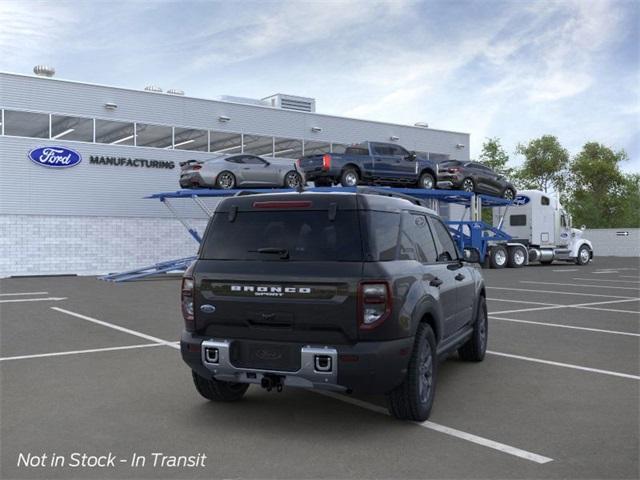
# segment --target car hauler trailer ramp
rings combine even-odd
[[[462,191],[417,189],[410,188],[376,187],[361,186],[357,187],[321,187],[305,188],[303,192],[317,192],[356,193],[400,197],[413,201],[439,212],[440,203],[455,204],[464,207],[461,220],[448,218],[446,222],[460,248],[476,248],[483,263],[491,253],[490,245],[497,242],[508,242],[511,238],[499,228],[487,224],[481,220],[482,208],[507,207],[512,203],[502,198]],[[145,198],[160,200],[184,227],[196,242],[201,243],[201,235],[179,212],[173,204],[174,200],[191,200],[210,218],[214,212],[204,203],[203,198],[228,197],[242,195],[253,195],[291,192],[295,190],[286,189],[185,189],[172,192],[162,192],[151,195]],[[172,260],[168,260],[160,263],[123,272],[106,275],[100,279],[117,282],[135,280],[153,275],[171,272],[185,269],[196,257],[195,256]]]

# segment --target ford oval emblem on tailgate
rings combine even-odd
[[[63,147],[59,147],[42,147],[31,150],[28,154],[29,159],[33,162],[39,165],[51,168],[67,168],[72,167],[80,163],[82,159],[81,155],[76,151]]]
[[[213,313],[216,311],[216,307],[212,305],[206,304],[204,304],[200,306],[200,308],[201,312],[206,313]]]

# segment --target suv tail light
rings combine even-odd
[[[331,168],[331,164],[332,158],[330,154],[324,154],[322,158],[323,163],[322,166],[322,170],[327,171]]]
[[[460,168],[456,167],[452,167],[454,168],[449,168],[448,171],[450,173],[456,173],[460,171]]]
[[[358,300],[358,314],[359,328],[365,330],[373,329],[380,325],[390,315],[392,307],[392,298],[388,282],[372,282],[362,283],[359,285]]]
[[[191,170],[200,170],[202,167],[202,165],[195,165],[191,167]]]
[[[195,331],[194,310],[194,301],[193,297],[194,289],[194,282],[193,278],[183,276],[181,290],[181,307],[186,329],[188,331]]]

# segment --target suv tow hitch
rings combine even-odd
[[[283,383],[284,377],[276,375],[264,375],[261,381],[261,387],[265,389],[269,392],[275,388],[277,392],[282,392],[283,388]]]

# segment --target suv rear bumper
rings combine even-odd
[[[199,336],[189,332],[183,332],[181,343],[181,352],[184,361],[201,376],[208,378],[212,377],[222,381],[260,384],[264,375],[280,377],[285,386],[323,389],[339,391],[352,391],[360,393],[385,393],[396,387],[404,380],[413,343],[413,337],[381,342],[361,342],[350,345],[305,345],[300,349],[301,361],[299,371],[283,371],[255,368],[246,368],[234,366],[229,358],[229,348],[233,340],[229,339],[215,339]],[[326,369],[326,359],[329,359],[330,369]]]

